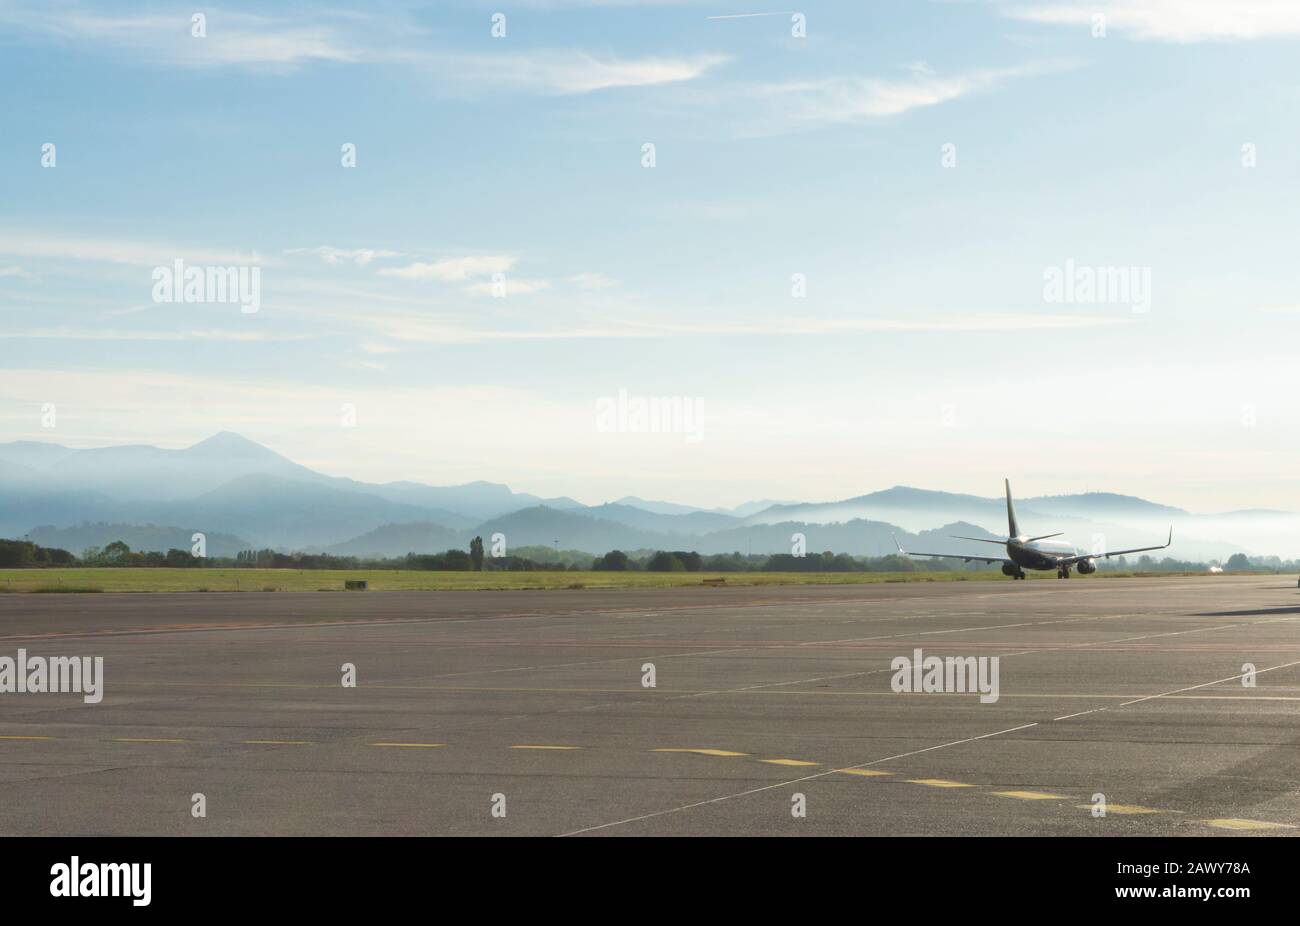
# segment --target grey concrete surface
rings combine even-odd
[[[1289,577],[1181,578],[604,591],[0,596],[0,654],[104,656],[104,698],[92,706],[74,694],[0,694],[0,834],[784,835],[1057,834],[1291,835],[1300,829],[1300,593]],[[983,705],[976,694],[894,693],[890,661],[919,647],[926,655],[999,657],[999,700]],[[343,663],[356,665],[357,687],[341,685]],[[1239,678],[1247,662],[1260,670],[1253,688]],[[194,794],[206,797],[206,818],[190,814]],[[642,687],[646,663],[655,665],[656,688]],[[504,795],[505,817],[493,816],[493,795]],[[1094,815],[1094,795],[1105,795],[1107,814]],[[807,816],[791,814],[800,793]]]

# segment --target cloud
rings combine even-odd
[[[1103,315],[1068,315],[1030,314],[980,315],[927,320],[882,318],[866,319],[787,319],[707,323],[612,322],[544,328],[473,327],[460,322],[393,314],[368,316],[366,320],[381,335],[400,342],[452,344],[521,341],[672,338],[714,336],[814,336],[877,332],[916,333],[1015,332],[1113,327],[1132,324],[1132,318]]]
[[[83,5],[35,5],[16,4],[0,6],[0,25],[60,42],[86,44],[129,51],[134,58],[181,68],[237,67],[291,70],[314,61],[353,63],[366,59],[371,53],[351,40],[342,23],[328,22],[329,13],[313,13],[309,21],[280,19],[259,15],[211,10],[206,12],[206,37],[193,36],[190,10],[177,13],[155,11],[117,15],[97,12]]]
[[[1058,0],[1004,8],[1004,14],[1017,19],[1040,23],[1091,28],[1096,15],[1104,15],[1106,27],[1136,40],[1187,43],[1210,41],[1244,41],[1300,35],[1300,3],[1292,0],[1102,0]]]
[[[995,315],[972,314],[968,316],[928,320],[877,318],[855,319],[810,319],[745,322],[734,324],[653,324],[642,326],[655,336],[714,335],[812,335],[857,332],[958,332],[1046,330],[1105,327],[1130,323],[1131,319],[1108,316],[1032,315],[1011,314]]]
[[[602,290],[618,286],[618,281],[598,272],[581,272],[567,277],[567,281],[584,290]]]
[[[35,234],[29,231],[11,232],[0,230],[0,254],[22,257],[92,261],[150,267],[168,264],[179,258],[189,263],[216,265],[263,265],[268,262],[256,253],[212,249],[179,247],[171,244],[126,241],[117,239],[104,239],[69,237]]]
[[[465,287],[464,292],[476,295],[502,295],[506,296],[529,295],[549,289],[551,285],[551,281],[543,279],[531,279],[508,277],[500,281],[482,282]]]
[[[372,361],[355,360],[345,361],[344,366],[349,369],[368,371],[385,371],[388,365]]]
[[[314,249],[300,248],[288,249],[284,253],[288,254],[313,253],[321,257],[327,264],[338,265],[350,262],[358,266],[364,266],[376,259],[389,259],[407,256],[402,252],[388,250],[364,248],[354,249],[342,249],[330,246],[320,246]]]
[[[704,55],[687,58],[654,56],[634,58],[602,57],[580,51],[544,51],[524,54],[496,56],[459,56],[452,62],[445,76],[472,85],[508,84],[517,89],[547,94],[583,94],[605,89],[650,86],[694,80],[728,60],[724,55]]]
[[[27,279],[25,280],[34,279],[34,275],[31,274],[18,265],[11,265],[9,266],[0,266],[0,279],[6,278]]]
[[[547,94],[583,94],[605,89],[661,85],[694,80],[728,59],[723,55],[618,57],[571,50],[501,51],[493,54],[467,53],[454,48],[439,47],[429,32],[402,15],[375,16],[338,9],[314,8],[308,16],[294,18],[213,10],[206,11],[205,37],[193,36],[190,11],[101,12],[85,4],[0,3],[0,29],[57,43],[128,53],[131,59],[156,66],[190,69],[239,69],[287,74],[312,64],[394,64],[426,72],[440,91],[479,92],[505,86],[521,92]]]
[[[435,280],[443,282],[461,282],[472,278],[507,272],[515,265],[517,258],[505,255],[478,255],[453,258],[443,258],[430,262],[416,262],[404,267],[380,269],[379,275],[414,280]]]
[[[1003,68],[978,69],[951,76],[941,76],[923,62],[909,66],[910,79],[840,77],[766,85],[759,92],[775,105],[779,117],[807,125],[846,123],[877,120],[899,115],[914,109],[934,106],[976,93],[989,91],[1008,81],[1076,67],[1078,63],[1065,61]]]
[[[111,341],[210,341],[255,342],[301,341],[311,339],[309,334],[276,334],[254,330],[237,331],[216,329],[167,331],[147,330],[138,331],[82,328],[67,326],[60,326],[22,330],[7,330],[0,334],[0,338],[66,340]]]

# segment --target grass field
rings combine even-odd
[[[142,568],[64,568],[58,569],[0,569],[0,592],[78,593],[83,592],[196,592],[343,591],[345,579],[367,579],[371,591],[610,588],[649,588],[699,586],[707,579],[724,579],[727,586],[826,584],[861,584],[891,582],[962,581],[1009,581],[996,569],[974,572],[853,573],[724,573],[584,572],[450,572],[437,571]],[[1031,579],[1056,578],[1054,573],[1030,573]],[[1088,581],[1098,577],[1075,578],[1070,581]],[[1107,578],[1130,573],[1104,573]]]

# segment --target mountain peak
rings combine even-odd
[[[256,447],[263,450],[267,449],[235,432],[229,431],[221,431],[192,445],[189,449],[230,449],[242,447]]]
[[[297,466],[276,452],[235,432],[221,431],[185,449],[182,453],[192,458],[208,459],[225,465],[235,460],[248,464],[264,465],[269,464]]]

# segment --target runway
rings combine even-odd
[[[7,835],[1030,835],[1295,835],[1300,823],[1300,593],[1291,577],[1193,577],[601,591],[0,595],[0,655],[103,656],[103,701],[88,705],[76,693],[0,693],[0,834]],[[976,693],[897,693],[890,662],[919,648],[927,655],[999,657],[999,699],[985,704]],[[342,685],[344,663],[355,666],[355,688]],[[1255,667],[1254,687],[1243,684],[1246,663]]]

